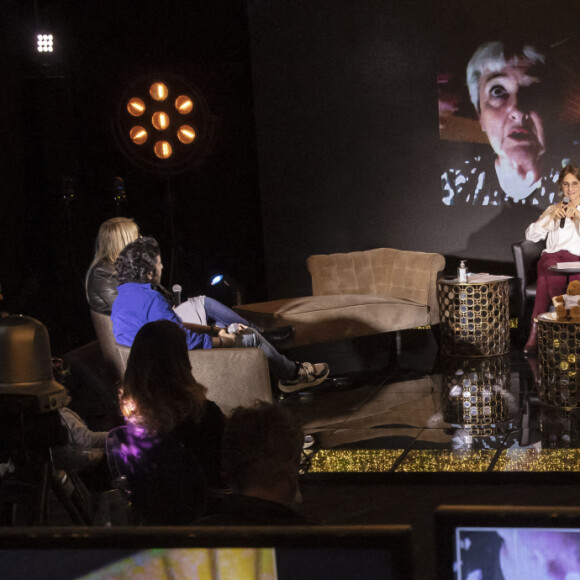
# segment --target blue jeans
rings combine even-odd
[[[223,304],[216,300],[205,296],[204,301],[204,307],[208,321],[212,321],[218,326],[226,328],[233,323],[240,323],[249,327],[244,333],[237,336],[241,347],[252,347],[259,348],[265,353],[268,360],[270,375],[273,380],[290,380],[296,377],[297,369],[296,364],[278,352],[259,332],[261,329],[256,325],[248,321]]]
[[[253,347],[260,348],[266,355],[269,364],[270,376],[275,380],[279,379],[284,380],[290,380],[295,378],[297,373],[297,364],[278,352],[260,333],[253,329],[249,328],[242,334],[237,336],[241,341],[241,347]]]
[[[226,328],[233,323],[240,323],[259,331],[261,330],[258,326],[240,316],[231,309],[218,301],[205,295],[204,300],[204,307],[208,321],[211,321],[221,327]]]

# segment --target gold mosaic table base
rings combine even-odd
[[[502,280],[485,283],[468,282],[462,283],[442,279],[438,283],[438,295],[441,323],[441,353],[450,356],[487,357],[505,354],[509,351],[509,292],[508,277]]]
[[[540,400],[543,404],[565,409],[571,409],[580,407],[580,323],[559,320],[554,313],[548,313],[538,316],[538,346],[539,368],[539,390]]]

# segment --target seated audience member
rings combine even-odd
[[[66,470],[71,469],[78,472],[88,487],[92,489],[103,490],[110,487],[110,476],[105,459],[105,443],[108,432],[104,431],[92,431],[81,417],[66,405],[58,410],[61,424],[66,428],[67,436],[67,444],[50,448],[55,467]]]
[[[282,355],[263,337],[255,330],[240,324],[236,333],[230,333],[219,327],[183,322],[175,312],[163,294],[155,289],[161,282],[162,265],[158,244],[153,238],[141,238],[126,246],[121,252],[116,262],[118,285],[118,295],[113,305],[111,317],[116,341],[122,345],[131,346],[138,331],[145,323],[157,320],[169,320],[180,326],[185,330],[189,350],[231,347],[257,347],[264,351],[268,359],[271,375],[279,380],[279,387],[282,391],[291,392],[318,385],[326,379],[330,370],[326,363],[295,363]]]
[[[144,325],[137,334],[132,347],[120,393],[120,407],[128,425],[111,430],[107,442],[107,454],[112,471],[116,477],[123,476],[131,498],[133,523],[153,525],[189,525],[203,513],[206,497],[206,487],[224,488],[221,472],[221,444],[225,418],[218,406],[206,398],[206,388],[195,381],[191,371],[184,330],[168,320],[158,320]]]
[[[65,428],[67,436],[64,444],[51,447],[51,454],[55,468],[76,471],[90,490],[100,491],[111,488],[111,479],[105,456],[105,443],[109,430],[94,430],[90,428],[83,418],[68,406],[72,400],[69,389],[71,370],[61,358],[52,357],[53,378],[67,388],[67,398],[64,406],[58,409],[60,423]]]
[[[206,388],[195,381],[192,372],[183,328],[174,323],[164,319],[145,324],[137,333],[128,360],[120,397],[121,410],[129,426],[134,427],[148,435],[164,437],[169,436],[179,441],[197,458],[204,470],[207,482],[212,487],[223,487],[221,472],[221,442],[225,418],[218,406],[206,398]]]
[[[115,268],[115,262],[124,247],[139,238],[139,229],[136,223],[131,218],[118,217],[102,222],[95,243],[95,255],[87,273],[85,283],[87,299],[92,310],[107,315],[111,314],[112,306],[117,296],[117,274]],[[218,301],[206,296],[198,296],[187,299],[188,312],[194,316],[190,321],[206,324],[208,320],[220,327],[226,327],[235,323],[249,326],[264,334],[260,328],[242,317],[229,308]],[[292,336],[294,330],[290,327],[282,327],[268,332],[267,336],[268,340],[282,341]],[[156,289],[165,295],[169,300],[173,301],[173,295],[160,285]]]
[[[198,521],[200,525],[300,525],[317,523],[291,509],[299,495],[298,475],[301,453],[304,441],[303,430],[285,408],[265,403],[259,403],[253,408],[236,408],[227,422],[223,439],[222,461],[225,477],[234,494],[226,496],[213,514]]]

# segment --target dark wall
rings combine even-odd
[[[93,243],[100,222],[116,215],[134,216],[143,233],[155,236],[161,242],[165,284],[173,262],[174,280],[182,283],[186,295],[203,291],[210,272],[221,268],[242,283],[250,300],[265,298],[263,251],[261,225],[247,23],[245,6],[242,0],[216,0],[209,3],[185,0],[57,1],[8,0],[3,3],[0,34],[1,130],[0,278],[5,294],[5,310],[34,316],[48,326],[56,353],[93,337],[83,287],[83,276],[92,257]],[[124,90],[133,80],[151,72],[177,74],[203,94],[216,121],[214,147],[198,166],[171,176],[144,171],[121,154],[112,130]],[[34,58],[36,23],[56,34],[55,53],[51,59]],[[127,200],[117,205],[113,198],[113,182],[116,175],[124,178]]]
[[[250,4],[251,42],[269,290],[275,296],[309,293],[309,277],[305,268],[305,258],[312,253],[343,252],[385,246],[419,249],[426,247],[425,235],[441,237],[429,223],[429,232],[423,231],[423,214],[438,207],[430,192],[435,193],[439,183],[428,167],[438,140],[436,109],[430,105],[436,98],[436,86],[430,80],[435,71],[430,54],[433,47],[426,14],[421,14],[415,2],[396,3],[373,0],[362,1],[272,2],[256,0]]]
[[[469,2],[457,0],[436,4],[426,0],[256,0],[172,1],[86,0],[5,0],[0,25],[0,66],[1,154],[0,273],[8,311],[34,315],[48,326],[52,339],[69,348],[92,337],[82,283],[99,223],[115,214],[134,216],[143,231],[161,241],[167,279],[170,263],[186,294],[202,291],[208,273],[222,266],[243,284],[248,301],[310,293],[310,282],[304,259],[314,253],[345,252],[383,246],[444,253],[452,266],[456,258],[495,262],[495,272],[511,272],[510,243],[522,238],[525,227],[537,214],[534,208],[444,206],[441,201],[441,159],[447,146],[439,139],[436,78],[439,54],[509,30],[533,28],[537,35],[547,21],[564,36],[578,34],[575,1],[552,0]],[[124,158],[111,131],[124,88],[136,78],[153,71],[182,75],[202,92],[218,122],[214,148],[198,167],[171,177],[147,173]],[[43,64],[32,58],[31,38],[35,28],[34,5],[38,6],[37,21],[55,29],[58,51],[55,63]],[[111,186],[116,175],[124,178],[128,200],[116,207]]]
[[[541,34],[548,26],[563,38],[578,33],[577,6],[572,2],[533,0],[470,2],[452,0],[442,3],[420,0],[401,2],[378,0],[297,0],[287,1],[251,0],[249,14],[268,284],[271,297],[309,294],[311,285],[304,261],[309,254],[361,250],[382,246],[444,253],[453,265],[458,257],[493,262],[496,273],[511,273],[511,243],[522,239],[526,226],[540,214],[535,207],[445,207],[441,200],[441,168],[447,149],[439,137],[436,81],[439,58],[460,47],[466,48],[509,32]]]

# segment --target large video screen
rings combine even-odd
[[[441,203],[447,206],[472,206],[532,205],[542,209],[559,200],[558,176],[562,167],[570,163],[579,164],[580,110],[580,10],[571,11],[562,2],[526,2],[490,3],[464,3],[452,12],[441,9],[438,64],[439,133],[442,144],[441,167]]]

